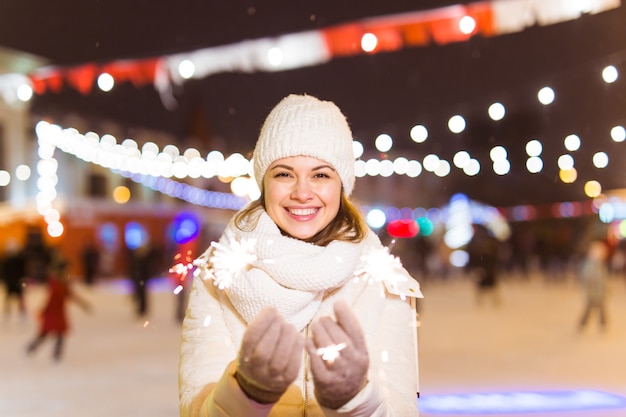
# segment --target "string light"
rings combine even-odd
[[[105,72],[105,73],[100,74],[97,80],[97,84],[100,89],[105,92],[108,92],[112,90],[114,86],[115,82],[113,76],[110,74]]]
[[[161,152],[156,144],[147,141],[140,149],[134,139],[126,139],[119,145],[116,138],[110,135],[99,136],[93,132],[81,133],[72,128],[65,129],[41,121],[36,127],[42,171],[47,173],[39,176],[40,191],[37,197],[38,207],[43,216],[51,210],[56,196],[56,169],[47,172],[44,166],[56,163],[53,155],[56,148],[88,162],[100,165],[159,191],[190,202],[214,207],[238,209],[246,202],[243,181],[232,181],[239,197],[224,193],[216,195],[218,200],[231,200],[227,204],[208,205],[206,195],[202,190],[170,179],[200,178],[212,178],[217,176],[231,180],[242,178],[250,180],[251,162],[240,154],[234,154],[227,157],[217,150],[210,152],[204,160],[196,149],[190,148],[182,152],[174,145],[166,145]],[[451,166],[449,162],[434,154],[427,155],[422,163],[402,156],[395,159],[382,159],[370,158],[366,161],[359,159],[364,153],[362,143],[354,141],[356,176],[373,175],[387,177],[393,175],[405,175],[412,178],[420,175],[423,169],[440,177],[449,176]],[[542,146],[538,138],[527,142],[526,151],[529,156],[526,166],[530,174],[543,171],[544,162],[541,158]],[[454,165],[469,176],[476,175],[480,170],[480,163],[466,151],[459,151],[455,154]],[[572,161],[571,155],[564,155],[557,161],[562,182],[575,182],[578,177],[572,162],[563,162],[565,157]],[[506,159],[507,149],[498,146],[498,153],[504,154],[503,158],[492,156],[494,173],[500,175],[509,174],[511,165]],[[423,143],[429,135],[425,125],[415,125],[409,132],[410,138],[417,144]],[[581,138],[573,132],[564,139],[564,147],[571,152],[578,150],[581,145]],[[623,142],[626,138],[626,131],[623,126],[615,126],[609,130],[613,142]],[[608,166],[609,154],[600,150],[593,157],[594,165],[600,169]],[[453,132],[462,132],[466,122],[460,115],[450,118],[450,125]],[[554,102],[555,91],[547,87],[539,93],[540,101],[545,104]],[[379,150],[391,150],[392,139],[388,135],[387,145],[379,146]],[[57,233],[63,229],[60,222],[49,227]],[[258,198],[259,190],[249,190],[249,198]],[[495,107],[495,102],[490,108],[490,115]],[[7,184],[12,180],[8,174]],[[48,213],[48,219],[55,218]],[[602,189],[598,181],[596,186]]]
[[[556,96],[554,90],[551,88],[546,86],[540,89],[537,95],[539,102],[544,105],[548,105],[552,103],[555,99]]]
[[[584,7],[556,0],[520,4],[516,2],[477,2],[451,7],[441,7],[389,16],[372,17],[318,30],[286,34],[275,38],[263,38],[204,48],[156,58],[118,61],[98,64],[88,63],[67,68],[45,67],[26,75],[12,73],[0,75],[0,95],[10,101],[31,99],[27,96],[37,89],[39,95],[56,85],[52,80],[66,77],[70,86],[85,94],[91,90],[94,66],[104,69],[114,78],[139,84],[152,84],[158,89],[166,107],[172,82],[180,83],[193,78],[201,78],[222,72],[277,71],[322,64],[337,57],[429,45],[432,41],[441,44],[465,41],[479,33],[495,36],[521,31],[536,24],[548,25],[576,19],[583,13],[597,13],[617,8],[621,2],[602,0],[585,0]],[[607,65],[603,72],[604,82],[611,83],[617,79],[617,68]],[[15,93],[23,85],[30,87],[30,93]],[[109,78],[106,84],[112,88]],[[77,74],[71,78],[67,74]]]

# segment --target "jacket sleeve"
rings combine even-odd
[[[224,320],[224,313],[219,302],[219,294],[212,281],[206,281],[199,277],[195,277],[189,299],[186,316],[183,323],[179,368],[180,417],[238,417],[243,416],[266,417],[273,406],[260,404],[248,398],[240,388],[234,377],[237,348],[233,344],[232,339]]]
[[[343,406],[336,410],[320,407],[326,417],[341,417],[345,416],[354,417],[385,417],[390,415],[380,389],[375,382],[369,381],[367,384],[356,396]]]
[[[360,308],[357,312],[366,334],[370,359],[369,382],[361,392],[346,404],[337,410],[322,409],[326,417],[392,417],[399,416],[418,417],[417,400],[418,382],[417,367],[417,343],[415,327],[415,313],[409,301],[388,293],[383,297],[380,291],[372,289],[361,303],[366,308]]]
[[[376,414],[382,416],[395,416],[418,417],[417,403],[418,383],[418,363],[416,313],[408,299],[403,299],[399,296],[387,294],[375,337],[371,340],[370,359],[372,363],[371,367],[387,407],[387,414]]]

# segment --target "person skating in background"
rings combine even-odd
[[[34,339],[27,345],[27,354],[33,354],[47,337],[51,336],[55,338],[55,343],[53,353],[53,358],[58,361],[62,359],[63,353],[63,347],[65,338],[70,329],[70,324],[67,312],[67,306],[68,302],[75,302],[87,312],[91,312],[91,305],[74,291],[70,283],[68,265],[67,261],[60,259],[52,261],[47,277],[47,299],[38,317],[39,321],[38,333]]]
[[[6,321],[10,318],[13,303],[17,305],[17,311],[21,318],[26,317],[26,310],[24,296],[24,280],[26,273],[26,259],[23,252],[19,246],[15,241],[9,241],[7,245],[6,252],[4,258],[0,263],[0,277],[4,281],[6,293],[4,311]]]
[[[466,249],[469,255],[468,269],[476,275],[476,301],[478,305],[482,305],[485,297],[490,296],[494,305],[498,306],[501,302],[498,286],[499,250],[498,241],[489,231],[485,226],[478,224],[473,225],[474,234]]]
[[[585,305],[581,316],[578,323],[578,328],[580,331],[584,330],[590,318],[593,313],[597,314],[600,328],[601,330],[605,330],[607,323],[606,309],[607,283],[609,275],[608,269],[609,249],[607,244],[601,240],[592,240],[589,245],[586,255],[583,261],[579,273],[579,278],[585,299]]]
[[[138,318],[143,318],[149,314],[149,298],[148,285],[150,280],[158,270],[158,267],[162,261],[156,249],[151,242],[147,241],[135,249],[130,251],[129,256],[129,273],[133,289],[133,298],[135,305],[135,312]]]
[[[84,272],[84,282],[88,285],[93,285],[95,282],[96,275],[98,272],[99,263],[100,259],[100,254],[98,249],[95,244],[89,242],[83,249],[82,254],[82,260]]]
[[[183,326],[179,375],[180,417],[219,416],[276,417],[305,415],[309,417],[336,416],[354,417],[417,416],[417,377],[416,322],[410,299],[421,296],[418,284],[380,242],[349,198],[355,181],[352,133],[344,116],[335,104],[309,96],[289,95],[268,114],[253,153],[255,177],[262,196],[239,211],[228,224],[224,233],[196,262],[200,273],[195,277]]]

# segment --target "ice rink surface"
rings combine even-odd
[[[608,305],[609,328],[601,332],[594,320],[584,332],[578,332],[576,324],[582,309],[581,294],[573,279],[548,283],[543,276],[535,275],[527,279],[508,277],[500,284],[500,305],[495,305],[488,299],[478,306],[472,282],[465,277],[421,284],[425,297],[420,304],[419,348],[421,393],[424,404],[435,396],[477,394],[492,398],[494,394],[580,390],[590,390],[626,398],[626,281],[621,277],[613,277]],[[43,301],[46,289],[36,285],[28,286],[26,293],[29,314],[23,321],[14,316],[0,323],[0,416],[5,417],[177,417],[177,368],[180,326],[175,317],[177,298],[167,280],[153,282],[149,296],[149,315],[146,320],[134,317],[131,297],[124,282],[107,280],[90,287],[76,283],[76,290],[94,306],[91,315],[73,304],[69,310],[72,329],[66,341],[65,356],[59,364],[52,360],[52,341],[48,341],[32,356],[26,356],[25,347],[36,332],[35,313]],[[587,411],[472,414],[446,413],[422,410],[421,417],[472,415],[552,417],[626,417],[626,406],[619,408]]]

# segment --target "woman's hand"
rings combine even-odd
[[[306,346],[310,356],[310,363],[315,385],[315,394],[320,405],[333,409],[337,409],[349,401],[366,385],[369,366],[369,359],[363,332],[355,315],[344,301],[338,301],[334,306],[336,322],[329,317],[322,317],[311,325],[312,337],[306,341]]]
[[[249,324],[243,336],[242,342],[239,353],[237,370],[235,376],[239,384],[248,397],[260,403],[272,403],[278,400],[297,376],[300,368],[304,343],[304,338],[299,334],[294,326],[286,322],[274,307],[267,307]]]

